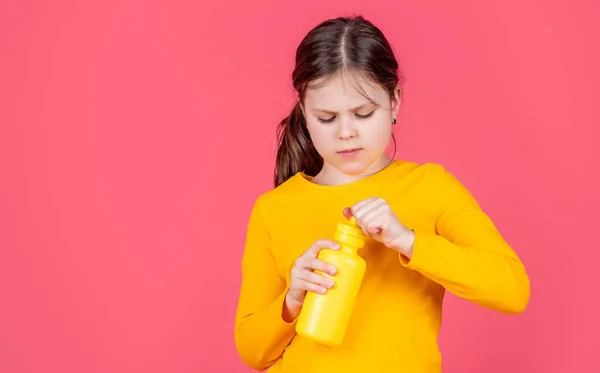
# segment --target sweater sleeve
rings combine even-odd
[[[295,334],[295,321],[290,323],[285,322],[282,317],[283,305],[287,291],[285,281],[278,273],[276,263],[271,250],[271,240],[267,224],[260,209],[260,198],[252,209],[247,229],[246,240],[242,262],[242,283],[240,291],[235,324],[235,341],[238,352],[243,361],[252,368],[258,370],[264,370],[275,363],[282,355],[284,350]]]
[[[434,165],[429,185],[436,230],[436,234],[416,231],[412,259],[400,255],[400,261],[404,266],[414,269],[436,282],[455,295],[469,300],[479,305],[505,313],[519,313],[524,311],[529,301],[530,293],[530,282],[524,266],[516,254],[503,238],[490,219],[481,209],[471,193],[452,175],[441,166]]]

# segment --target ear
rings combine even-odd
[[[393,118],[397,118],[398,117],[398,113],[402,103],[401,101],[402,99],[402,88],[398,85],[394,91],[394,97],[392,101],[392,112]]]

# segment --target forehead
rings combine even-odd
[[[360,75],[350,74],[336,74],[328,79],[321,79],[314,82],[307,88],[304,100],[304,105],[308,108],[315,108],[339,111],[370,103],[368,97],[380,105],[384,104],[388,96],[382,87]]]

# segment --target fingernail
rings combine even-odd
[[[319,293],[324,294],[328,291],[324,288],[321,288],[319,291]]]
[[[328,279],[327,284],[329,288],[333,287],[334,283],[334,282],[333,280],[329,280]]]
[[[337,272],[337,268],[333,266],[330,266],[329,268],[332,275],[335,275]]]
[[[333,249],[339,249],[340,247],[341,246],[337,243],[334,243],[333,245]]]

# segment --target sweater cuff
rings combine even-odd
[[[289,289],[287,287],[282,293],[269,307],[267,320],[276,320],[276,324],[274,330],[278,337],[284,338],[295,334],[295,328],[298,318],[298,316],[290,322],[286,322],[283,318],[283,308],[286,296]]]
[[[426,266],[431,259],[431,252],[430,248],[432,247],[431,239],[430,235],[425,234],[415,231],[415,239],[413,245],[413,251],[412,256],[410,259],[402,254],[399,254],[401,264],[405,267],[410,269],[417,270],[422,269],[424,265]]]

